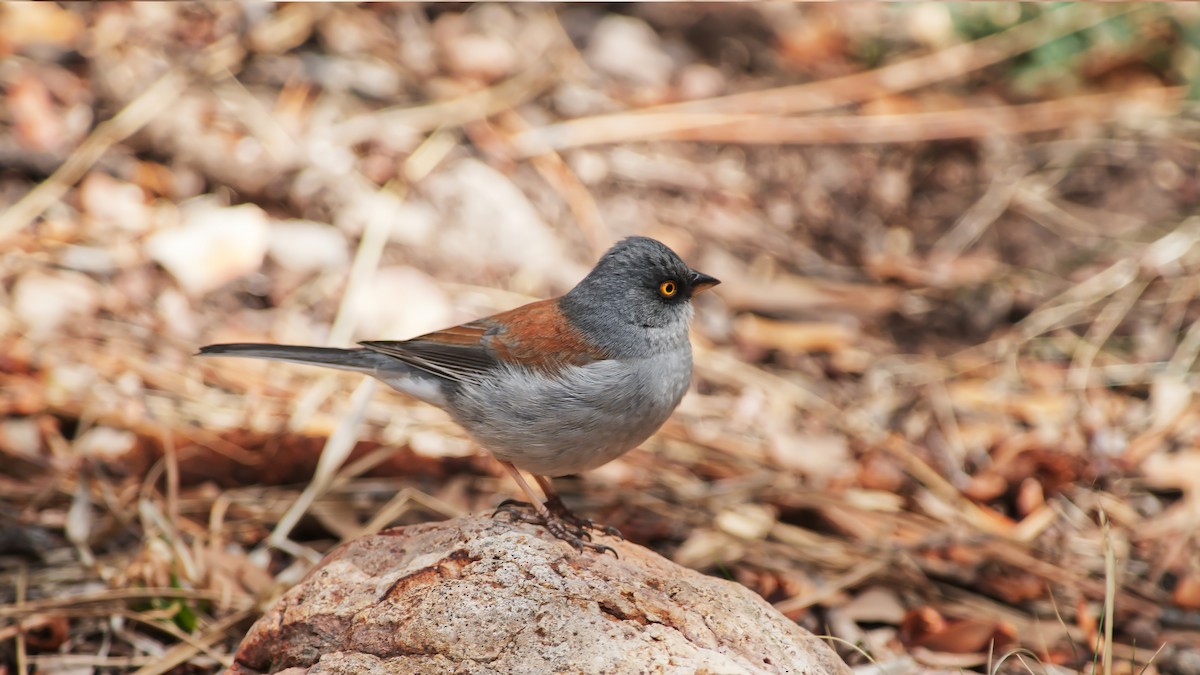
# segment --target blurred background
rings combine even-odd
[[[362,379],[300,366],[192,358],[199,345],[233,340],[345,345],[361,339],[401,339],[566,291],[618,237],[654,236],[724,284],[700,299],[694,331],[696,382],[670,423],[641,449],[582,477],[557,482],[572,507],[684,565],[743,583],[834,646],[860,672],[1200,672],[1200,403],[1193,394],[1200,343],[1200,117],[1200,8],[1193,5],[1048,4],[648,5],[5,4],[0,7],[0,673],[213,673],[223,666],[250,622],[330,548],[365,531],[488,510],[517,489],[440,411],[379,387],[353,395]]]

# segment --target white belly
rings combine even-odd
[[[569,367],[556,377],[537,376],[514,367],[482,384],[464,384],[453,396],[453,404],[447,408],[468,433],[501,460],[536,475],[557,476],[580,472],[603,465],[643,442],[664,423],[685,393],[691,378],[691,350],[681,350],[672,358],[657,357],[633,361],[606,360],[579,367]]]

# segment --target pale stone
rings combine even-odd
[[[99,287],[91,278],[77,273],[62,271],[52,274],[35,271],[24,274],[18,279],[13,290],[12,308],[15,314],[24,326],[28,335],[36,339],[45,338],[55,333],[68,321],[82,317],[90,317],[97,309],[100,297]]]
[[[147,240],[145,249],[150,258],[162,265],[190,295],[198,296],[260,269],[268,247],[268,218],[261,208],[252,204],[227,207],[218,206],[209,200],[201,200],[186,207],[183,212],[184,224],[180,227],[158,232]]]
[[[673,61],[663,48],[659,37],[649,25],[639,19],[618,15],[609,15],[599,22],[589,40],[585,55],[588,64],[597,70],[638,84],[661,88],[666,86],[674,69]]]
[[[746,587],[679,566],[638,545],[603,537],[621,556],[576,551],[538,527],[479,515],[442,522],[398,528],[360,538],[337,548],[258,620],[240,645],[231,673],[532,673],[551,672],[606,673],[741,673],[848,674],[850,670],[827,644],[782,615]]]
[[[272,261],[289,271],[305,273],[344,267],[350,262],[346,236],[331,225],[305,220],[286,220],[271,223],[268,244],[268,253]]]

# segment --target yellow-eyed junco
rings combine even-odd
[[[583,528],[597,527],[567,510],[547,478],[586,471],[611,461],[643,442],[664,423],[684,395],[692,376],[692,357],[688,334],[693,296],[719,283],[717,279],[689,268],[670,248],[648,237],[629,237],[611,247],[582,281],[566,294],[408,340],[361,342],[362,348],[346,349],[266,344],[219,344],[202,347],[199,355],[259,358],[325,366],[369,374],[400,391],[443,409],[506,468],[529,499],[536,515],[524,519],[544,524],[550,532],[578,549],[613,550],[592,542]],[[542,504],[518,470],[532,473],[548,499]]]

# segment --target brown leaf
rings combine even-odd
[[[981,618],[959,619],[947,619],[935,609],[927,606],[911,610],[901,623],[900,638],[908,647],[922,647],[936,651],[956,653],[972,653],[1004,648],[1016,642],[1016,629],[1005,622]]]
[[[1172,593],[1171,597],[1172,603],[1180,607],[1193,610],[1200,609],[1200,576],[1194,574],[1190,574],[1179,579]]]
[[[49,652],[59,649],[67,640],[69,631],[69,622],[66,614],[56,613],[36,614],[21,621],[21,629],[25,636],[27,646],[34,651]]]
[[[21,72],[14,83],[9,87],[6,99],[14,124],[15,136],[23,145],[33,150],[47,152],[58,148],[64,141],[65,132],[59,111],[43,81],[30,72]]]
[[[1043,597],[1047,590],[1046,581],[1036,575],[1019,570],[1011,569],[1004,572],[984,575],[980,582],[982,588],[1011,604],[1015,604]]]

